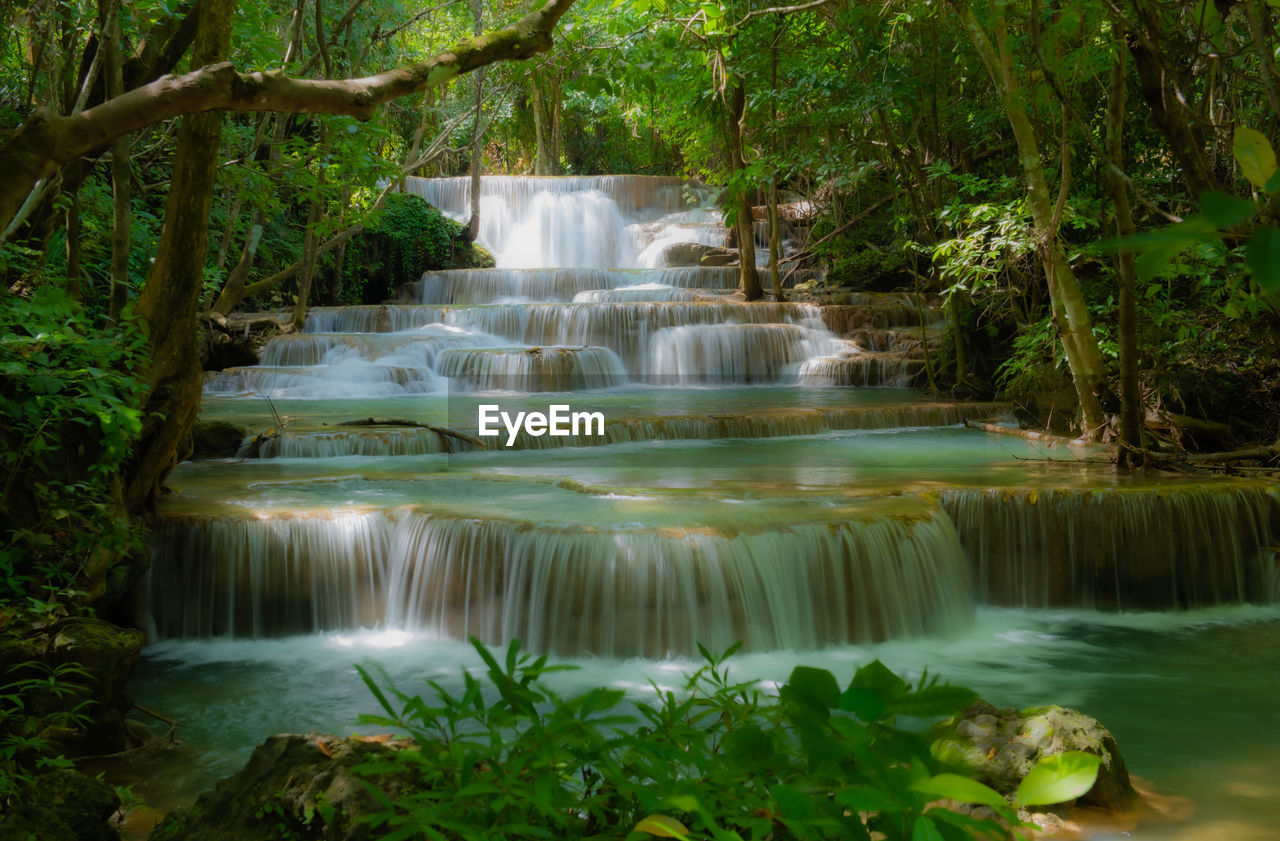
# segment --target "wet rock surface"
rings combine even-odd
[[[150,835],[151,841],[256,841],[286,837],[298,841],[363,841],[372,837],[372,827],[359,818],[379,809],[354,767],[385,757],[397,746],[377,741],[341,738],[313,733],[305,735],[287,734],[271,736],[254,751],[244,769],[220,782],[214,790],[201,795],[194,806],[169,814]],[[396,791],[397,780],[383,778],[374,782],[390,795]]]
[[[930,733],[932,754],[943,763],[990,786],[1004,795],[1012,795],[1024,777],[1040,759],[1069,751],[1082,751],[1103,757],[1096,784],[1076,803],[1119,812],[1129,808],[1137,796],[1115,739],[1100,722],[1077,711],[1057,706],[999,709],[984,701],[977,701],[961,715],[940,723]]]

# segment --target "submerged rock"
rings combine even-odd
[[[372,827],[359,818],[379,808],[354,769],[358,765],[386,757],[396,747],[385,743],[311,733],[305,736],[292,734],[273,735],[254,751],[244,769],[220,782],[214,790],[201,795],[195,805],[169,814],[150,835],[151,841],[252,841],[285,838],[301,841],[361,841],[372,837]],[[376,784],[393,797],[398,789],[396,780],[381,777]]]
[[[1068,751],[1081,751],[1101,756],[1103,760],[1095,785],[1075,802],[1118,812],[1129,809],[1137,795],[1131,784],[1125,764],[1113,735],[1095,719],[1074,710],[1055,706],[998,709],[984,701],[977,701],[962,714],[937,724],[930,734],[933,756],[945,764],[990,786],[1004,795],[1012,795],[1032,767],[1042,758]]]

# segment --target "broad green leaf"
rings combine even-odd
[[[884,716],[891,703],[906,694],[907,684],[877,659],[859,669],[852,680],[849,687],[839,698],[839,709],[853,712],[865,721],[875,721]]]
[[[1095,783],[1101,761],[1101,756],[1078,751],[1070,751],[1042,759],[1034,766],[1020,784],[1015,797],[1015,802],[1020,805],[1047,805],[1065,802],[1085,794]]]
[[[978,699],[977,693],[967,688],[947,685],[935,685],[913,692],[891,703],[886,711],[892,715],[905,715],[919,717],[936,717],[954,714],[964,709]]]
[[[1257,211],[1252,200],[1230,196],[1215,190],[1208,190],[1201,197],[1201,207],[1204,217],[1219,229],[1229,229],[1253,217]]]
[[[1256,130],[1242,126],[1236,129],[1233,138],[1233,153],[1245,177],[1259,189],[1264,189],[1278,168],[1275,151],[1265,136]]]
[[[833,675],[827,670],[804,666],[797,666],[779,694],[785,699],[805,703],[823,710],[828,710],[837,706],[840,695],[839,687]]]
[[[943,773],[926,780],[919,781],[911,785],[910,789],[935,797],[946,798],[963,803],[986,805],[998,809],[1008,808],[1008,804],[1004,797],[989,787],[970,778],[951,773]]]
[[[1274,194],[1280,191],[1280,168],[1275,172],[1267,182],[1264,189],[1268,194]]]
[[[677,820],[666,815],[654,814],[643,819],[634,827],[633,831],[642,832],[659,837],[682,839],[687,839],[689,831],[684,825]]]
[[[1254,278],[1263,289],[1272,292],[1280,291],[1280,230],[1270,225],[1257,227],[1246,244],[1246,261],[1253,273]]]
[[[790,786],[778,785],[770,788],[769,792],[776,803],[782,815],[793,820],[810,820],[818,816],[810,797],[800,790]]]
[[[920,816],[915,821],[912,827],[911,837],[911,841],[945,841],[944,837],[932,820],[926,816]]]
[[[835,798],[836,803],[854,812],[898,812],[903,810],[904,806],[879,789],[868,786],[850,786],[836,791]]]

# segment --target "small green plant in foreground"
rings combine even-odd
[[[648,838],[706,839],[871,839],[926,841],[1011,837],[1021,828],[1013,805],[991,788],[938,766],[925,738],[896,724],[898,718],[934,719],[958,713],[977,698],[974,692],[924,677],[912,685],[876,661],[862,667],[843,691],[830,671],[798,666],[773,698],[753,684],[732,682],[724,663],[736,648],[718,657],[701,648],[706,664],[689,676],[683,692],[659,691],[654,702],[626,703],[622,690],[599,688],[563,699],[538,681],[549,672],[570,668],[521,654],[513,641],[502,663],[478,641],[472,640],[488,668],[486,683],[467,673],[459,695],[430,680],[431,697],[404,694],[360,668],[360,673],[387,715],[364,717],[365,723],[405,729],[417,744],[359,769],[363,774],[378,775],[395,795],[370,786],[381,808],[368,818],[385,839]],[[1094,784],[1099,757],[1069,752],[1037,764],[1017,793],[1017,805],[1056,803],[1080,796]],[[988,806],[1013,828],[938,805],[943,798]]]

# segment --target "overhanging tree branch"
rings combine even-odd
[[[341,114],[369,120],[379,104],[445,83],[453,77],[497,61],[526,59],[551,47],[553,28],[575,0],[550,0],[510,27],[461,41],[455,48],[423,61],[365,78],[338,80],[293,79],[277,71],[241,73],[230,62],[212,64],[181,76],[166,76],[71,117],[64,117],[46,108],[37,108],[0,149],[0,170],[11,176],[0,186],[0,229],[4,231],[35,183],[73,159],[109,143],[112,139],[176,116],[220,110]]]

